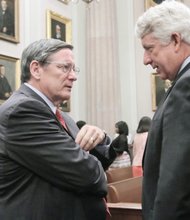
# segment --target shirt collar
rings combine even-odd
[[[31,89],[41,97],[47,104],[51,109],[55,115],[56,112],[56,108],[50,100],[41,92],[37,89],[31,85],[27,83],[24,83],[25,85]]]
[[[184,61],[181,66],[179,71],[178,72],[178,73],[182,71],[182,69],[184,69],[187,64],[190,63],[190,56],[188,56]]]

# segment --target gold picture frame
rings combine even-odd
[[[0,54],[0,69],[3,65],[4,69],[4,73],[6,80],[2,81],[1,86],[4,82],[10,86],[11,87],[11,91],[10,93],[14,92],[15,90],[19,88],[20,84],[20,60],[17,58],[12,57]],[[3,96],[2,98],[2,94],[5,94],[5,88],[8,86],[2,86],[4,87],[0,88],[0,104],[1,104],[9,97],[7,96]],[[1,81],[2,79],[2,77],[1,76]],[[0,70],[1,72],[1,68]],[[4,93],[3,91],[4,89]]]
[[[159,104],[163,98],[167,91],[171,85],[171,81],[169,80],[164,80],[160,79],[159,75],[155,73],[152,73],[151,77],[152,93],[152,111],[156,111],[157,108]]]
[[[15,43],[19,43],[19,0],[6,0],[3,5],[2,1],[1,3],[0,8],[0,39]],[[4,13],[2,7],[6,8],[5,12]]]
[[[57,13],[50,10],[47,10],[47,38],[52,38],[59,39],[71,44],[72,40],[71,27],[71,20]],[[64,102],[60,105],[60,109],[65,112],[70,112],[71,110],[70,104],[70,100],[66,101],[68,102]],[[58,33],[56,36],[56,31],[58,31]]]
[[[47,10],[47,38],[53,38],[62,40],[68,43],[70,43],[72,42],[71,27],[71,19],[66,18],[59,14],[50,10]],[[59,32],[60,33],[56,33],[57,29]],[[58,29],[59,27],[59,31]]]

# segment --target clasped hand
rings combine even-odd
[[[80,130],[77,135],[76,138],[76,143],[80,145],[82,149],[86,151],[90,151],[92,149],[97,145],[103,141],[105,137],[105,135],[104,131],[99,128],[95,126],[89,125],[84,125]]]

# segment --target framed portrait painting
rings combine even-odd
[[[56,13],[52,11],[48,10],[47,13],[47,37],[49,38],[53,38],[62,40],[68,43],[71,43],[72,39],[71,38],[71,20],[62,16],[62,15]]]
[[[20,60],[17,58],[7,56],[3,55],[0,54],[0,104],[1,104],[7,99],[8,99],[15,89],[16,91],[20,85]]]
[[[151,75],[152,91],[152,109],[154,112],[157,108],[157,107],[163,98],[167,91],[170,87],[171,85],[171,81],[169,80],[165,80],[159,79],[161,78],[157,75],[159,74],[154,73]]]
[[[0,3],[0,39],[1,39],[15,43],[18,43],[19,41],[19,0],[1,0]]]

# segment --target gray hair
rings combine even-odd
[[[67,48],[72,50],[73,48],[73,46],[64,42],[64,41],[59,40],[55,39],[42,39],[32,43],[26,48],[24,50],[22,54],[21,61],[21,83],[26,82],[30,79],[31,75],[30,70],[30,63],[34,60],[38,61],[41,65],[44,65],[48,58],[53,54],[57,52],[62,49]]]
[[[164,44],[168,44],[169,43],[171,39],[172,33],[176,32],[180,34],[183,41],[189,44],[190,44],[190,9],[182,3],[174,1],[165,1],[160,4],[149,9],[141,16],[139,18],[137,21],[136,25],[135,30],[137,37],[142,38],[146,35],[151,33]]]

